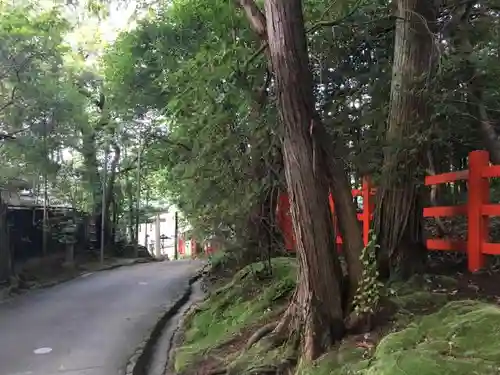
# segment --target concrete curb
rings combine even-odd
[[[146,340],[137,348],[135,353],[129,360],[127,364],[125,374],[128,375],[147,375],[148,368],[151,361],[154,349],[168,323],[180,310],[189,300],[192,292],[192,285],[203,276],[204,267],[199,270],[188,281],[188,285],[181,297],[168,308],[166,312],[157,322]]]
[[[166,370],[165,375],[172,375],[176,374],[175,367],[176,352],[175,349],[181,345],[183,340],[183,335],[185,334],[183,325],[184,325],[187,316],[188,316],[199,307],[204,298],[189,305],[187,309],[184,311],[180,317],[177,325],[174,329],[170,340],[170,344],[169,349],[167,355],[168,359],[166,365]],[[192,298],[192,294],[190,298]]]

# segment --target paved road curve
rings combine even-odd
[[[116,375],[124,373],[126,362],[164,312],[166,307],[180,296],[187,285],[188,279],[202,264],[194,261],[179,261],[142,264],[91,274],[51,288],[34,292],[0,304],[0,375]]]

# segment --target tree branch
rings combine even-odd
[[[319,29],[323,27],[330,27],[339,25],[342,22],[349,18],[356,12],[357,12],[363,3],[363,1],[359,0],[354,6],[347,14],[343,16],[338,19],[326,21],[319,21],[311,26],[309,29],[306,29],[306,33],[312,33]]]
[[[237,5],[242,8],[246,15],[249,21],[254,32],[258,35],[260,39],[267,42],[267,38],[266,19],[264,14],[261,10],[257,5],[254,0],[235,0]]]
[[[10,98],[7,102],[0,107],[0,112],[4,111],[5,109],[14,104],[15,95],[17,88],[17,86],[14,86],[14,88],[12,90]]]
[[[151,144],[150,142],[154,139],[160,140],[175,146],[178,146],[191,153],[192,149],[186,145],[182,143],[173,141],[169,139],[165,136],[163,136],[152,134],[148,134],[150,135],[145,136],[145,141],[143,145],[143,147],[140,152],[142,153],[144,149],[146,149]],[[136,163],[138,158],[137,155],[128,167],[123,168],[116,173],[119,174],[125,173],[132,170],[136,168]]]
[[[235,0],[238,6],[244,10],[247,17],[250,22],[252,30],[257,34],[262,41],[261,47],[251,55],[249,59],[245,61],[243,72],[247,71],[250,64],[267,49],[268,45],[267,40],[266,20],[265,16],[255,3],[253,0]],[[351,17],[360,8],[364,1],[359,0],[351,10],[345,15],[338,19],[326,21],[320,21],[312,25],[310,28],[306,29],[306,33],[312,33],[323,27],[330,27],[338,25],[342,22]]]

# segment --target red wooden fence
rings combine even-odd
[[[185,255],[186,251],[187,240],[188,241],[189,241],[191,250],[191,255],[196,255],[196,240],[194,239],[190,239],[188,240],[182,235],[180,235],[178,239],[178,255],[182,255],[181,256]]]
[[[185,252],[185,239],[181,236],[179,236],[178,241],[178,254],[183,255]]]
[[[469,170],[452,172],[425,177],[425,185],[429,186],[465,180],[468,186],[467,193],[467,201],[464,205],[452,206],[428,207],[423,210],[423,217],[449,217],[463,215],[467,217],[468,228],[467,241],[462,241],[451,239],[428,239],[426,243],[428,250],[435,251],[462,251],[467,253],[468,261],[468,268],[472,273],[484,267],[485,263],[485,255],[500,255],[500,243],[489,243],[488,220],[490,216],[500,216],[500,204],[491,204],[489,197],[489,178],[500,177],[500,165],[490,165],[488,151],[474,151],[469,154],[468,162]],[[371,220],[373,216],[373,201],[374,189],[370,186],[369,181],[365,178],[362,189],[353,190],[353,197],[363,196],[363,208],[362,213],[358,213],[358,218],[362,223],[364,244],[368,243],[368,238]],[[283,193],[279,198],[277,219],[284,236],[286,250],[294,251],[294,243],[292,223],[289,213],[289,205],[287,193]],[[330,207],[334,215],[333,199],[330,194]],[[338,235],[336,243],[341,244],[342,240]]]
[[[362,189],[353,189],[352,192],[353,198],[358,197],[362,197],[363,207],[362,212],[358,213],[358,220],[362,222],[363,238],[365,245],[368,243],[370,226],[373,215],[374,206],[372,197],[375,193],[375,189],[372,188],[368,179],[363,179]],[[285,248],[289,251],[294,251],[294,239],[292,219],[290,213],[290,204],[287,192],[282,192],[279,197],[277,211],[277,221],[284,238]],[[332,213],[335,228],[337,229],[337,225],[334,207],[334,200],[331,194],[329,196],[330,209]],[[342,244],[342,238],[338,235],[336,239],[337,244]]]
[[[488,151],[474,151],[469,154],[468,161],[468,170],[446,173],[434,176],[427,176],[424,183],[428,186],[449,183],[461,180],[467,181],[467,202],[463,205],[453,206],[431,207],[425,208],[423,212],[424,217],[450,217],[464,214],[467,218],[468,232],[466,241],[458,241],[450,239],[427,239],[427,248],[431,250],[454,251],[463,251],[467,253],[469,270],[474,273],[485,266],[485,255],[500,255],[500,243],[489,243],[489,230],[488,226],[489,216],[500,216],[500,204],[491,204],[489,197],[489,178],[500,177],[500,165],[490,165]]]

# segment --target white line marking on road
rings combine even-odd
[[[43,354],[47,354],[51,352],[52,352],[52,348],[48,347],[42,347],[34,350],[34,354],[40,355]]]
[[[88,272],[90,273],[85,273],[81,275],[82,278],[87,277],[93,274],[93,272]]]
[[[148,285],[148,283],[146,282],[142,282],[144,281],[137,283],[140,285]]]

